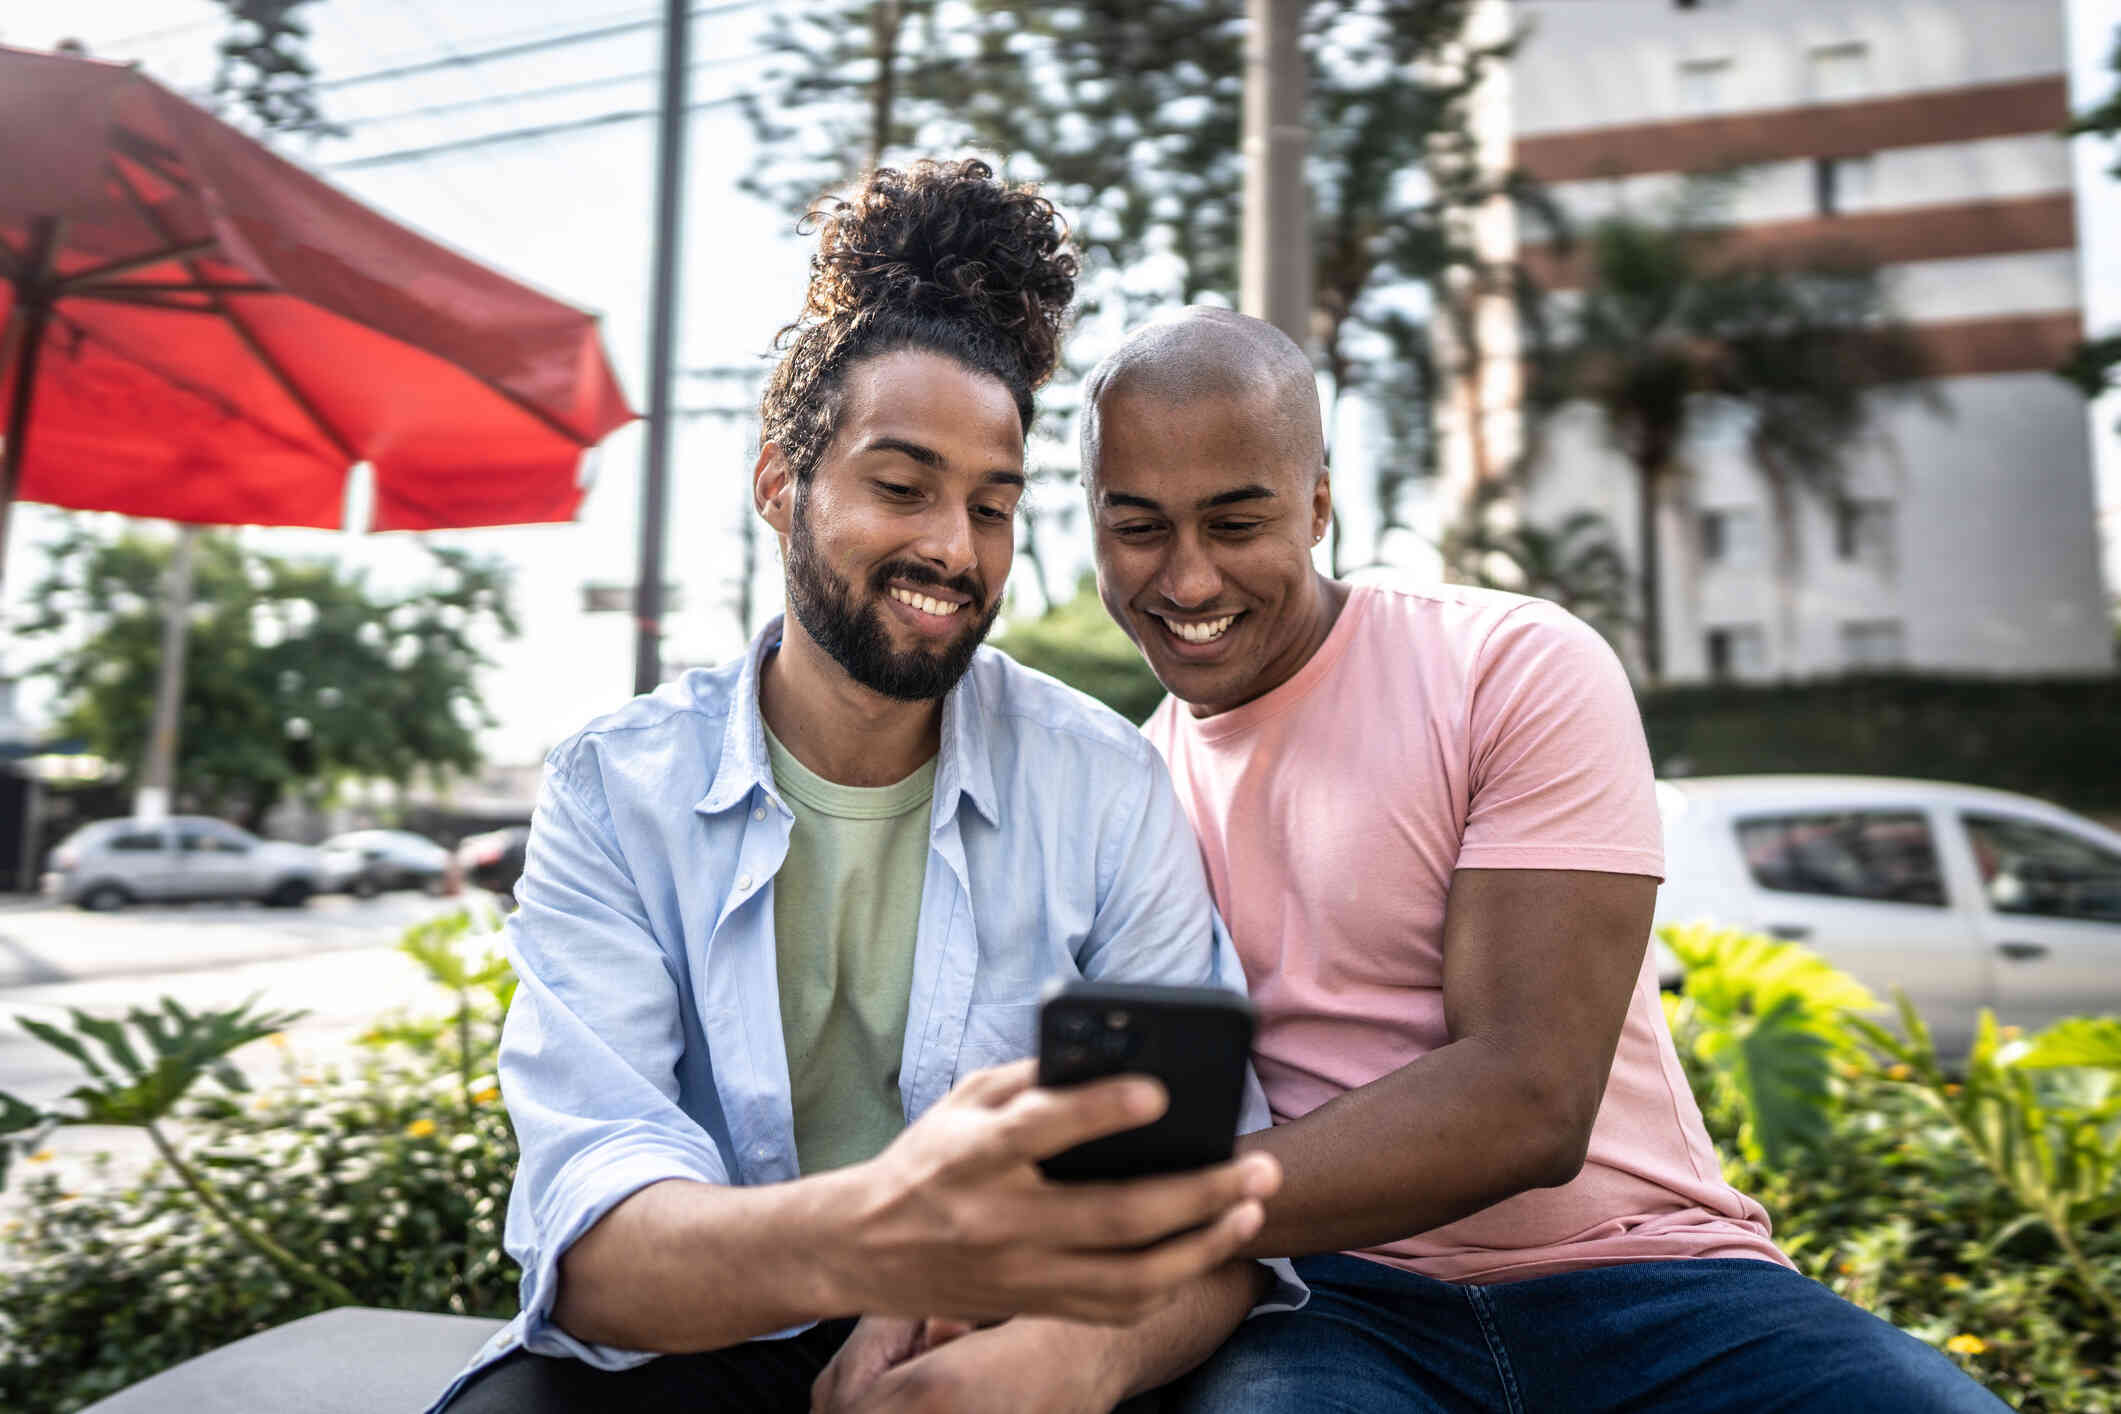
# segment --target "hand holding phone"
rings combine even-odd
[[[1252,1006],[1241,996],[1226,989],[1075,981],[1051,988],[1041,1006],[1038,1084],[1057,1088],[1117,1074],[1144,1074],[1161,1081],[1170,1099],[1163,1116],[1148,1125],[1081,1144],[1041,1162],[1042,1172],[1055,1180],[1111,1180],[1199,1169],[1231,1158],[1254,1024]]]

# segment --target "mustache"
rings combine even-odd
[[[982,611],[986,607],[981,585],[968,574],[947,579],[927,565],[909,561],[887,562],[872,573],[871,590],[881,595],[893,580],[944,588],[967,597],[971,610]]]

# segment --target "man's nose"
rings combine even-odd
[[[1212,558],[1197,536],[1182,533],[1174,537],[1171,550],[1159,578],[1158,589],[1165,599],[1176,607],[1189,609],[1211,604],[1221,592],[1221,575]]]
[[[938,507],[925,519],[922,536],[916,547],[916,552],[947,580],[970,573],[977,564],[976,542],[969,510],[961,507]]]

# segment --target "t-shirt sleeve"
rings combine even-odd
[[[1471,757],[1468,812],[1458,862],[1459,867],[1573,869],[1663,877],[1663,853],[1654,777],[1640,716],[1627,676],[1613,651],[1590,627],[1555,605],[1536,600],[1514,608],[1494,627],[1475,657],[1468,728]]]

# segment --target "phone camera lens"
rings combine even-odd
[[[1091,1016],[1078,1011],[1060,1013],[1055,1022],[1055,1029],[1060,1038],[1067,1040],[1083,1040],[1090,1036],[1096,1027],[1096,1020]]]
[[[1090,1053],[1087,1047],[1077,1044],[1065,1044],[1057,1050],[1057,1063],[1064,1073],[1082,1068],[1090,1060]]]
[[[1131,1019],[1130,1013],[1124,1010],[1114,1009],[1105,1014],[1105,1024],[1108,1029],[1115,1031],[1123,1030],[1128,1026]]]

